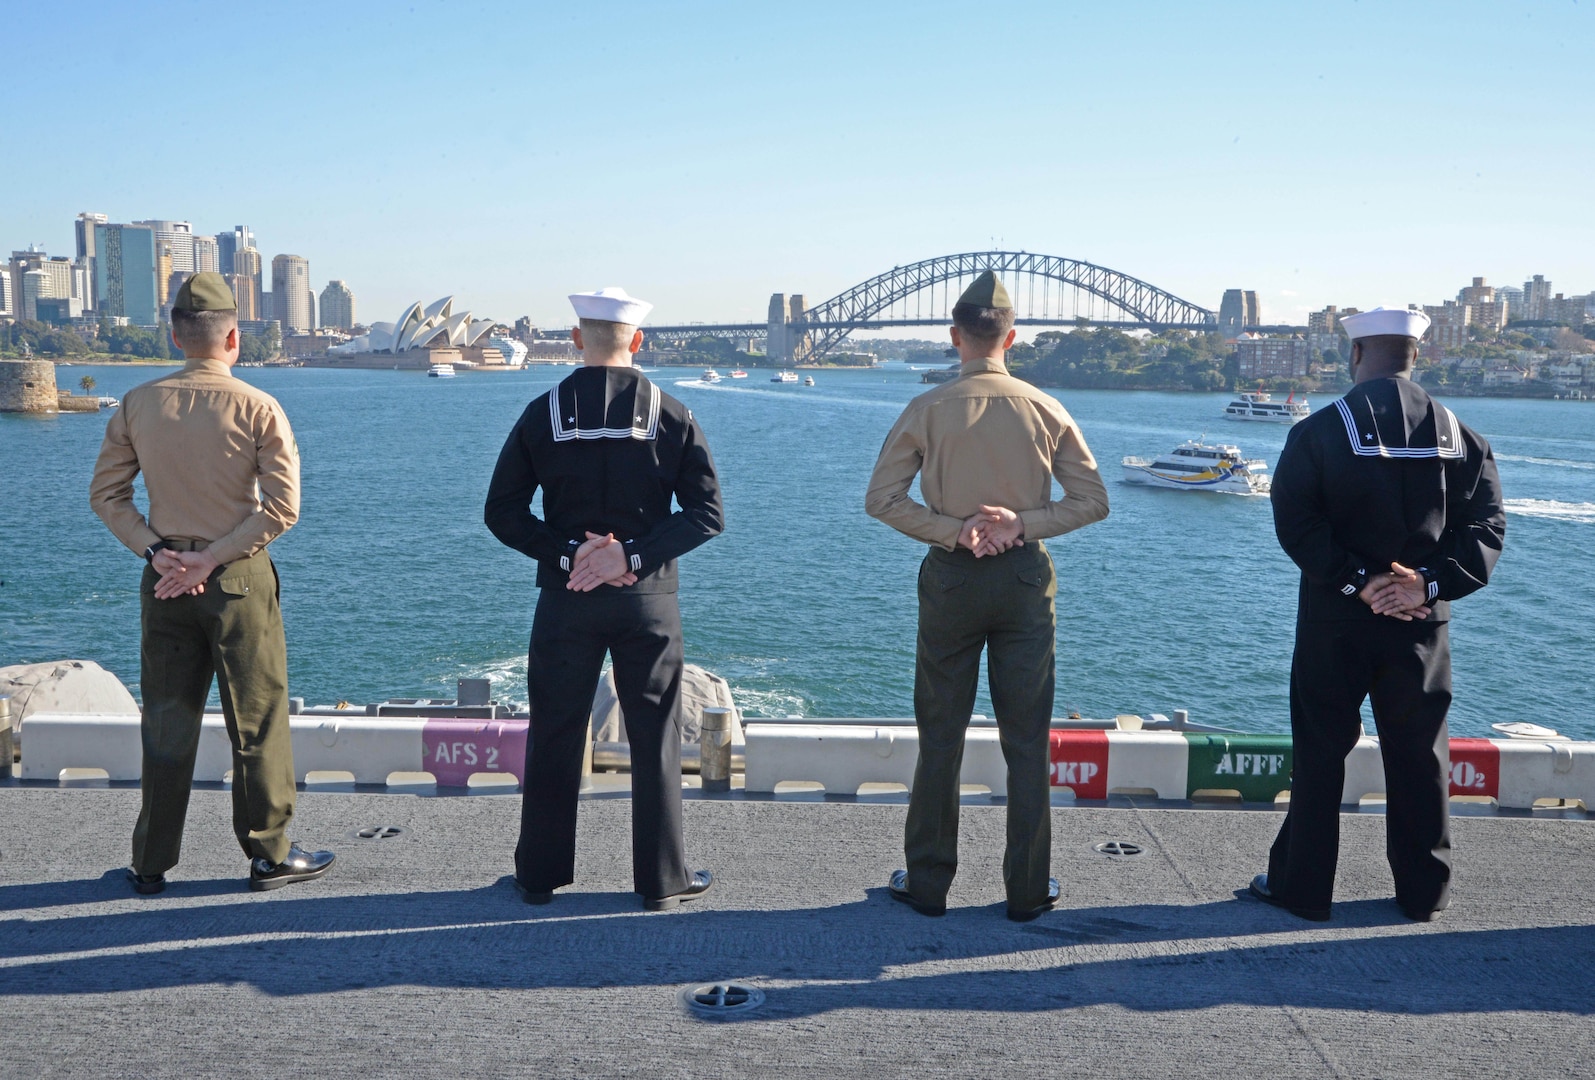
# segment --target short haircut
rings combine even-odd
[[[619,322],[586,318],[580,318],[579,323],[583,338],[584,351],[589,350],[600,353],[610,354],[628,349],[630,343],[638,329],[636,325]]]
[[[237,326],[237,312],[230,310],[188,311],[174,308],[171,314],[171,325],[174,338],[184,351],[214,350],[222,347],[229,331]]]
[[[1014,326],[1015,313],[1013,308],[989,308],[961,302],[954,305],[952,312],[953,323],[972,344],[979,347],[988,347],[1000,343]]]
[[[1367,335],[1355,340],[1353,344],[1361,347],[1363,362],[1371,362],[1400,367],[1412,364],[1416,359],[1418,352],[1418,340],[1411,336],[1395,334]]]

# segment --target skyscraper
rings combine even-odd
[[[297,255],[279,254],[272,259],[273,318],[281,322],[284,333],[303,333],[312,329],[311,294],[307,260]]]
[[[80,266],[84,269],[88,285],[81,299],[85,310],[92,310],[96,307],[93,285],[95,275],[94,264],[95,251],[94,238],[94,229],[96,225],[109,224],[108,215],[101,213],[86,212],[78,214],[75,225],[76,253]]]
[[[356,324],[356,305],[355,296],[343,280],[332,280],[320,293],[320,326],[330,328],[335,328],[348,331]]]
[[[219,246],[215,237],[207,235],[195,235],[193,239],[193,268],[194,272],[205,271],[217,272],[220,268],[219,251]]]
[[[192,223],[184,221],[146,220],[133,223],[148,226],[154,230],[158,247],[162,244],[167,248],[171,262],[170,271],[194,271],[193,237]]]
[[[263,268],[261,254],[252,247],[243,247],[236,252],[233,262],[233,272],[230,276],[240,321],[255,321],[265,318],[262,309],[262,278]]]
[[[234,258],[238,251],[255,247],[253,232],[249,227],[240,225],[231,230],[216,234],[214,238],[217,246],[217,260],[220,271],[225,274],[233,274]]]
[[[160,288],[156,277],[158,265],[155,230],[149,226],[121,224],[96,224],[94,228],[95,264],[94,290],[100,313],[112,316],[124,316],[135,325],[152,327],[157,325],[160,302]]]

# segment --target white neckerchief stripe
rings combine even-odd
[[[1368,437],[1376,441],[1368,446],[1359,434],[1357,423],[1348,400],[1343,397],[1334,402],[1342,418],[1352,450],[1358,456],[1397,459],[1460,459],[1466,456],[1462,445],[1458,422],[1450,410],[1435,402],[1437,435],[1441,435],[1440,442],[1449,442],[1450,446],[1420,447],[1386,447],[1371,415],[1368,422],[1374,427],[1374,434]]]
[[[661,409],[661,391],[650,381],[647,410],[642,419],[642,423],[625,428],[600,427],[596,428],[581,428],[575,412],[574,391],[571,411],[573,415],[568,425],[564,420],[560,399],[560,391],[563,385],[552,390],[549,395],[551,423],[554,441],[559,442],[575,440],[618,439],[630,439],[651,440],[656,437]]]

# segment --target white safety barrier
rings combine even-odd
[[[416,718],[388,718],[292,716],[290,726],[296,777],[302,782],[310,772],[334,771],[351,773],[357,783],[385,783],[390,773],[431,771],[422,737],[429,721]],[[138,780],[141,774],[142,750],[139,714],[33,714],[24,721],[26,733],[21,776],[23,780],[57,780],[66,769],[103,769],[111,781]],[[222,716],[206,715],[201,726],[194,779],[201,782],[220,782],[233,767],[231,743]],[[479,771],[496,771],[484,761]]]
[[[1569,741],[1534,741],[1509,739],[1492,740],[1499,752],[1499,783],[1495,796],[1499,806],[1507,808],[1530,808],[1540,799],[1582,800],[1586,810],[1595,810],[1595,744]],[[1455,791],[1459,772],[1453,765],[1453,791]]]
[[[1183,735],[1171,732],[1130,732],[1108,731],[1106,735],[1108,746],[1108,795],[1116,792],[1141,793],[1152,790],[1159,799],[1186,799],[1189,770],[1189,742]]]
[[[745,791],[771,793],[781,782],[818,782],[830,794],[852,796],[866,783],[894,783],[912,787],[920,740],[914,726],[844,726],[821,724],[781,724],[760,723],[747,725]],[[971,728],[967,734],[960,782],[989,787],[993,795],[1006,795],[1006,767],[996,729]]]

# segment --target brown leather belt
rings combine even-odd
[[[191,552],[204,550],[209,547],[210,541],[201,539],[174,538],[176,539],[164,539],[165,544],[170,550]]]

